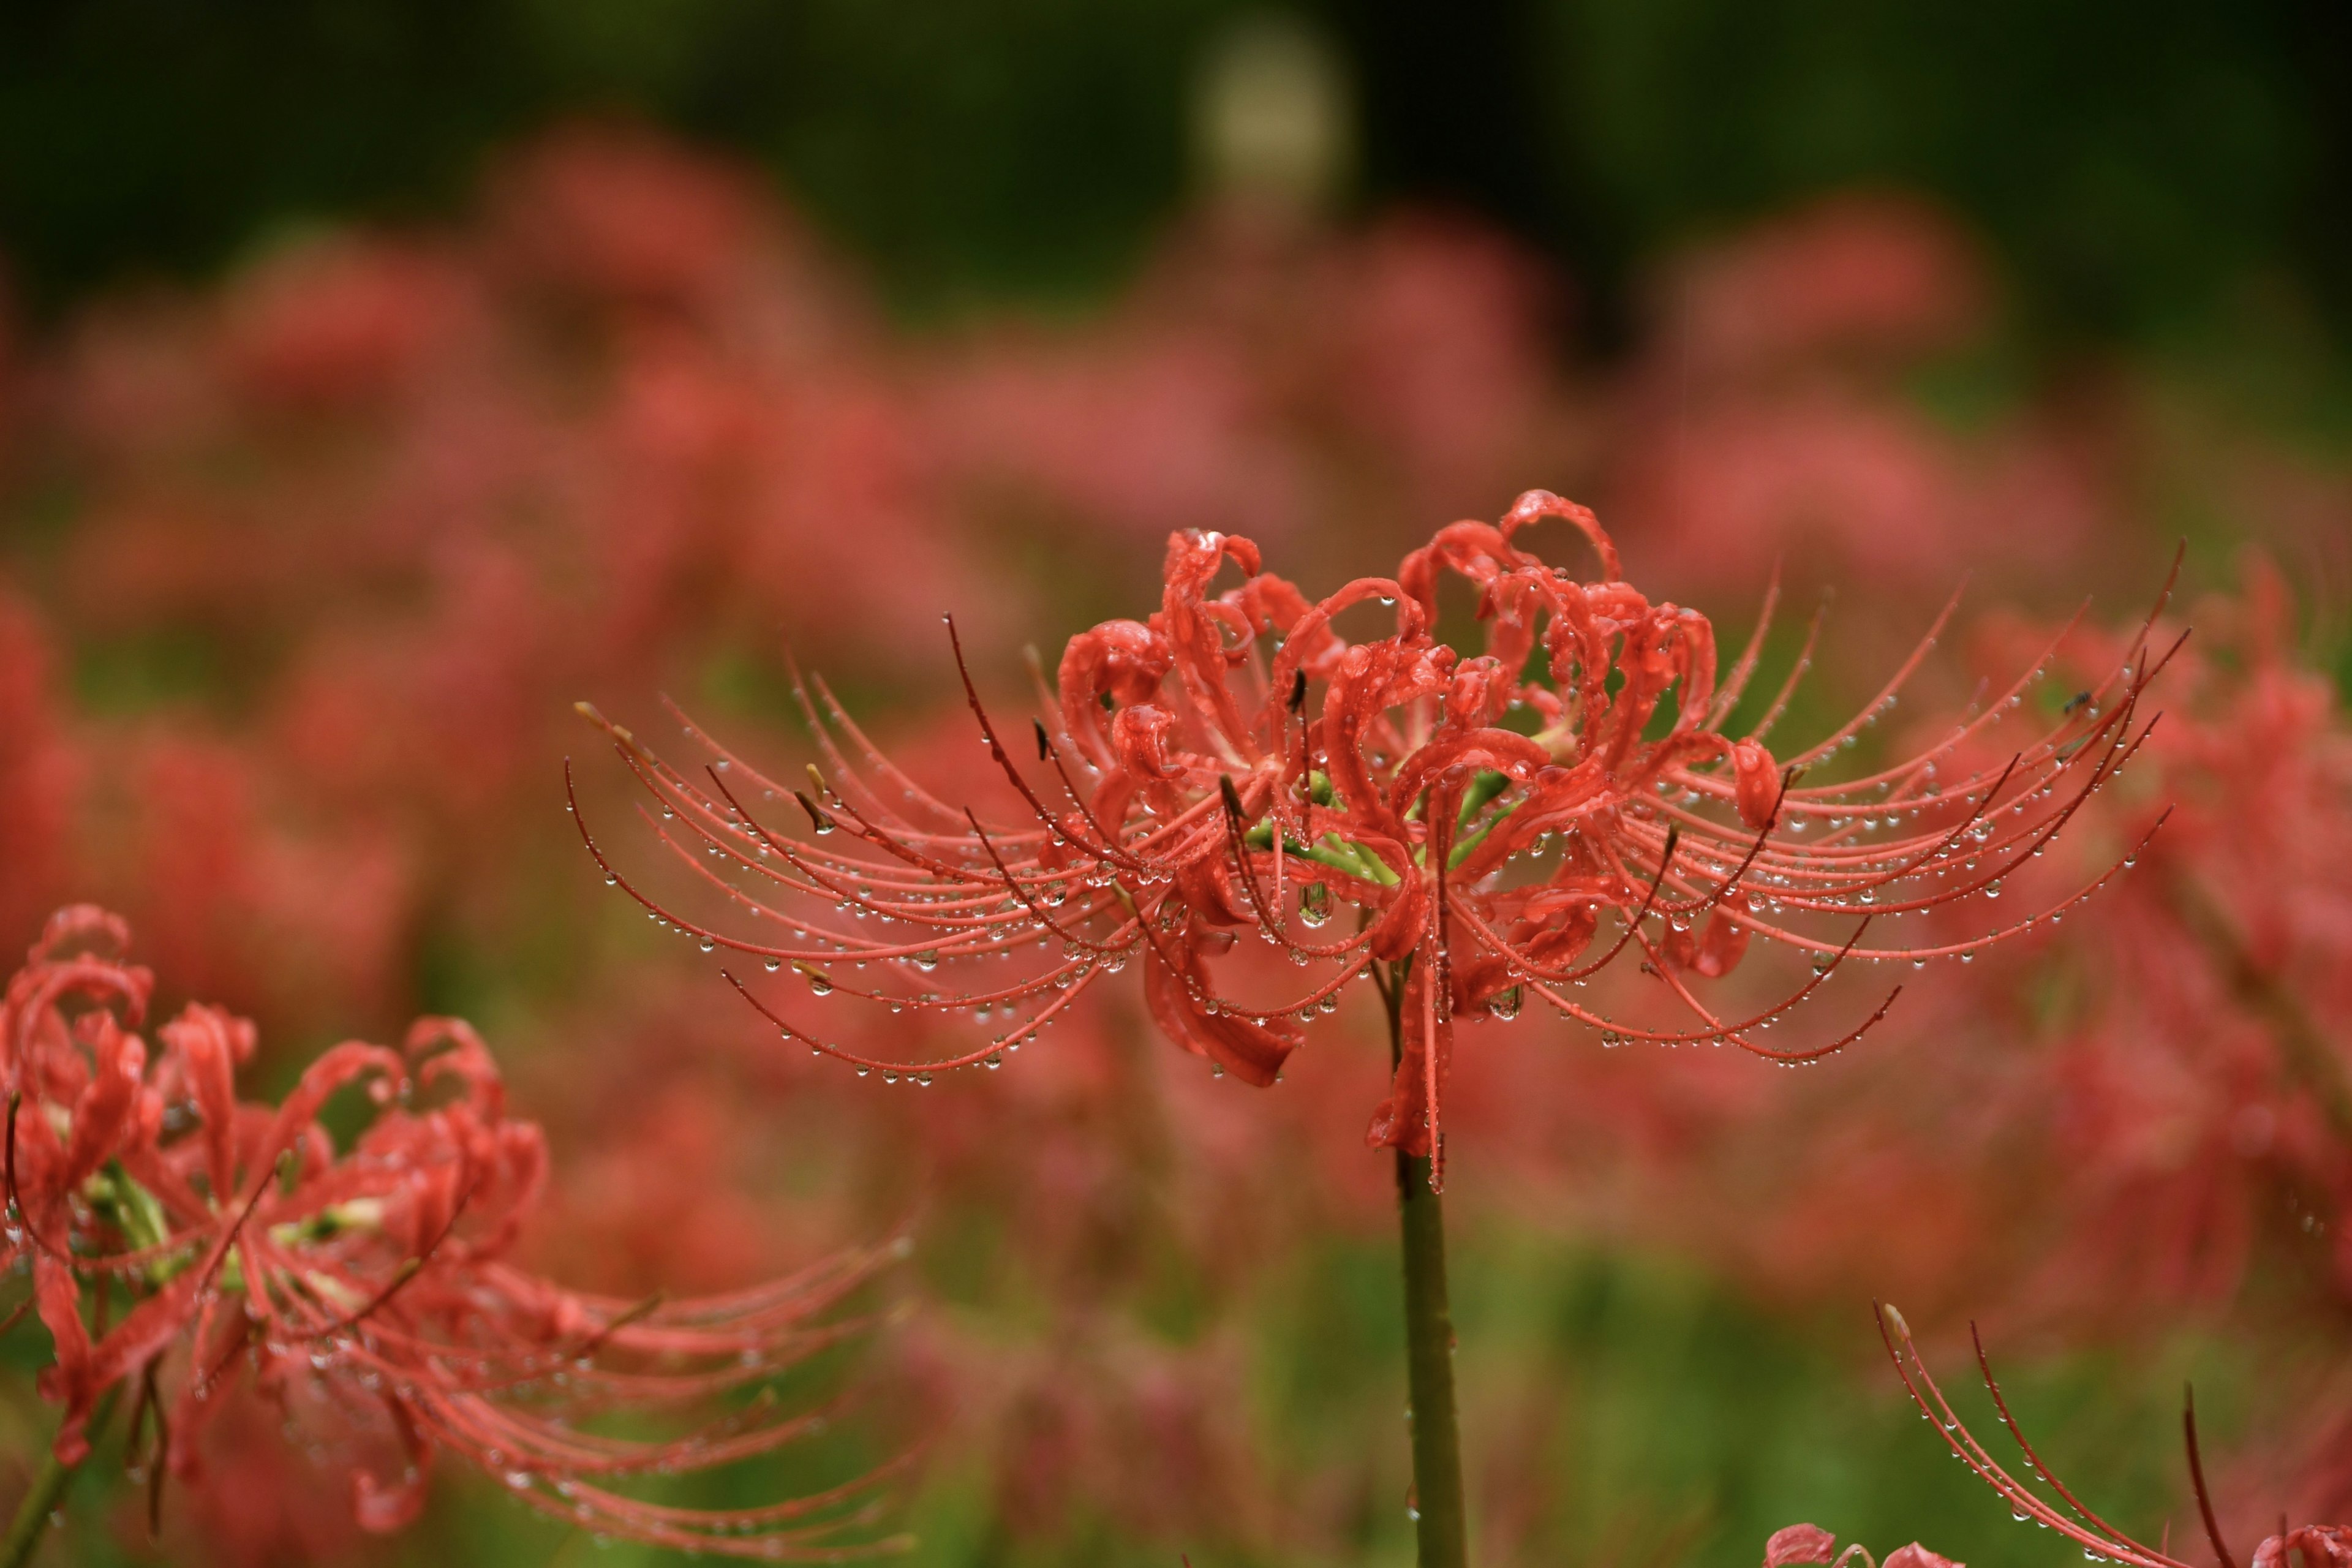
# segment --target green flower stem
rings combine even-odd
[[[31,1486],[18,1506],[4,1542],[0,1542],[0,1568],[25,1568],[33,1559],[50,1529],[50,1515],[58,1507],[80,1462],[67,1466],[57,1459],[53,1446],[47,1446]],[[84,1430],[93,1445],[108,1424],[121,1391],[119,1384],[101,1394]],[[159,1453],[153,1462],[163,1462]]]
[[[1466,1520],[1453,1367],[1454,1339],[1448,1300],[1442,1200],[1430,1185],[1431,1162],[1399,1152],[1396,1160],[1402,1229],[1413,1481],[1412,1501],[1420,1568],[1467,1568]],[[1389,1008],[1392,1057],[1402,1058],[1402,964],[1385,981],[1382,987]]]
[[[50,1527],[50,1518],[78,1467],[65,1465],[57,1458],[53,1448],[45,1447],[40,1466],[10,1525],[4,1542],[0,1542],[0,1568],[23,1568],[31,1562]]]
[[[1398,1153],[1397,1165],[1402,1234],[1416,1526],[1421,1568],[1467,1568],[1465,1515],[1453,1369],[1454,1335],[1448,1302],[1442,1201],[1430,1188],[1430,1161]]]

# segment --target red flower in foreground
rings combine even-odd
[[[1265,1086],[1349,979],[1372,978],[1403,1026],[1392,1089],[1372,1116],[1368,1141],[1443,1163],[1442,1100],[1457,1015],[1514,1016],[1528,991],[1614,1042],[1729,1043],[1787,1064],[1818,1058],[1857,1038],[1885,1009],[1820,1043],[1774,1048],[1758,1037],[1848,961],[1964,956],[2035,923],[1864,945],[1869,924],[1999,893],[2002,877],[2035,856],[2139,743],[2134,711],[2158,660],[2138,643],[2093,692],[2000,766],[1962,769],[2034,672],[1918,753],[1838,784],[1799,785],[1885,712],[1933,644],[1949,608],[1865,711],[1819,742],[1777,760],[1766,743],[1812,646],[1754,728],[1736,738],[1724,728],[1758,668],[1765,624],[1720,680],[1713,627],[1697,612],[1648,598],[1620,577],[1614,545],[1587,509],[1535,490],[1499,521],[1453,523],[1387,577],[1361,577],[1318,602],[1270,572],[1249,540],[1208,532],[1171,537],[1161,608],[1148,621],[1109,620],[1069,641],[1034,734],[1037,778],[1024,773],[965,676],[965,689],[994,763],[1030,809],[1025,820],[992,825],[928,793],[875,749],[822,685],[802,698],[828,765],[798,797],[817,840],[793,840],[755,813],[782,788],[720,749],[702,781],[687,776],[583,705],[683,831],[662,830],[669,848],[779,937],[763,942],[689,921],[628,886],[654,914],[702,940],[795,967],[820,995],[838,989],[894,1005],[1004,1014],[1011,1022],[972,1050],[935,1061],[879,1060],[818,1038],[754,996],[786,1036],[890,1077],[1002,1060],[1107,974],[1139,961],[1149,1010],[1171,1040],[1251,1083]],[[1703,1002],[1693,982],[1728,975],[1759,934],[1811,959],[1812,972],[1777,1001],[1736,1014]],[[1639,954],[1680,1016],[1642,1024],[1603,1015],[1577,999],[1577,987],[1629,950]],[[1246,930],[1315,975],[1277,1002],[1243,1000],[1210,969]],[[1580,583],[1515,542],[1520,529],[1565,519],[1600,555],[1601,579]],[[1467,655],[1436,637],[1440,579],[1465,579],[1486,628],[1485,651]],[[1373,602],[1394,609],[1392,632],[1351,644],[1334,632],[1335,616]],[[959,960],[974,977],[948,991],[928,988],[933,971]],[[1340,905],[1357,911],[1352,933],[1321,934]],[[1244,581],[1213,597],[1209,585],[1229,562]],[[2041,916],[2063,910],[2113,875],[2113,868]]]
[[[847,1254],[790,1278],[719,1297],[634,1302],[567,1291],[502,1261],[547,1178],[540,1129],[505,1115],[499,1076],[474,1031],[457,1019],[421,1019],[400,1051],[352,1041],[324,1053],[277,1108],[239,1100],[233,1073],[256,1045],[250,1024],[197,1004],[155,1031],[156,1049],[139,1035],[153,977],[121,959],[130,933],[119,918],[83,905],[55,915],[0,1003],[0,1070],[6,1081],[7,1264],[30,1259],[35,1305],[57,1348],[39,1388],[66,1410],[55,1453],[68,1466],[85,1458],[100,1397],[135,1388],[131,1437],[155,1416],[154,1474],[197,1479],[197,1436],[240,1365],[286,1415],[352,1447],[352,1504],[362,1526],[395,1530],[416,1516],[430,1458],[444,1450],[500,1476],[520,1501],[600,1533],[740,1557],[829,1561],[891,1547],[867,1534],[879,1473],[821,1495],[723,1511],[663,1506],[612,1489],[629,1477],[714,1468],[765,1454],[824,1429],[825,1414],[778,1415],[764,1398],[666,1442],[603,1436],[581,1423],[605,1411],[687,1408],[753,1386],[859,1327],[828,1313],[872,1277],[889,1251]],[[318,1118],[331,1094],[363,1080],[378,1110],[373,1123],[341,1153]],[[372,1447],[397,1454],[389,1477],[357,1457]]]
[[[2014,1519],[2032,1521],[2081,1544],[2086,1557],[2144,1568],[2193,1568],[2190,1564],[2127,1536],[2081,1502],[2050,1470],[2021,1429],[1992,1373],[1979,1337],[1976,1349],[1983,1379],[2001,1421],[2022,1454],[2029,1479],[2039,1479],[2064,1505],[2053,1504],[2002,1467],[1964,1426],[1920,1358],[1906,1321],[1892,1306],[1876,1308],[1880,1331],[1907,1392],[1926,1419],[1937,1426],[1948,1448],[2009,1503]],[[2352,1526],[2311,1525],[2288,1529],[2282,1519],[2280,1531],[2257,1544],[2251,1568],[2284,1568],[2292,1553],[2301,1552],[2305,1568],[2340,1568],[2352,1563]],[[2237,1568],[2237,1561],[2225,1543],[2204,1479],[2192,1401],[2184,1411],[2184,1438],[2189,1468],[2204,1530],[2221,1568]],[[1775,1535],[1774,1542],[1814,1527],[1796,1525]],[[1827,1561],[1822,1557],[1786,1557],[1781,1562]]]

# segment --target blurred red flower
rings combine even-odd
[[[667,1441],[604,1436],[573,1423],[606,1411],[686,1409],[758,1384],[857,1328],[835,1310],[888,1259],[890,1249],[849,1253],[772,1282],[713,1297],[632,1301],[565,1290],[504,1260],[547,1180],[539,1128],[506,1116],[503,1086],[483,1044],[462,1021],[421,1019],[400,1051],[352,1041],[324,1053],[276,1108],[238,1100],[233,1076],[255,1048],[252,1025],[201,1003],[141,1037],[152,974],[123,960],[129,928],[117,917],[80,905],[55,915],[0,1005],[0,1066],[6,1077],[7,1262],[30,1261],[35,1305],[56,1346],[39,1388],[65,1411],[54,1451],[69,1467],[84,1458],[100,1396],[133,1388],[132,1438],[154,1416],[154,1469],[202,1483],[202,1434],[242,1365],[258,1394],[351,1456],[348,1484],[358,1523],[377,1531],[405,1526],[421,1509],[429,1461],[446,1452],[492,1473],[530,1507],[605,1533],[731,1555],[800,1560],[889,1549],[871,1536],[877,1474],[814,1497],[721,1511],[665,1506],[613,1489],[633,1477],[736,1464],[824,1431],[826,1413],[779,1414],[759,1400]],[[350,1147],[341,1150],[319,1119],[338,1091],[364,1083],[376,1114]]]

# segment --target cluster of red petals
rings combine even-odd
[[[1843,1568],[1858,1560],[1866,1568],[1878,1568],[1867,1549],[1857,1542],[1838,1552],[1833,1534],[1810,1523],[1798,1523],[1778,1531],[1767,1540],[1762,1568],[1794,1568],[1798,1565],[1832,1564]],[[1956,1563],[1914,1542],[1888,1555],[1883,1568],[1965,1568],[1965,1564]]]
[[[1889,1305],[1875,1309],[1882,1338],[1909,1395],[1925,1419],[1937,1426],[1948,1449],[2006,1500],[2019,1522],[2030,1520],[2082,1545],[2087,1558],[2140,1568],[2197,1568],[2127,1535],[2083,1503],[2052,1471],[2021,1430],[1992,1373],[1979,1337],[1976,1348],[1979,1370],[2000,1420],[2025,1462],[2025,1480],[2001,1466],[1966,1427],[1927,1368],[1904,1317]],[[2257,1543],[2251,1568],[2284,1568],[2297,1552],[2307,1568],[2340,1568],[2352,1563],[2352,1527],[2324,1525],[2286,1526],[2282,1517],[2279,1530]],[[2204,1531],[2221,1568],[2237,1568],[2207,1489],[2198,1446],[2192,1402],[2184,1419],[2188,1464]],[[1822,1556],[1782,1556],[1777,1562],[1826,1562],[1828,1538],[1808,1524],[1778,1531],[1772,1544],[1796,1541],[1800,1531],[1822,1535]],[[2036,1479],[2060,1500],[2054,1504],[2028,1484]],[[1768,1547],[1767,1568],[1778,1568]],[[1943,1562],[1929,1555],[1928,1565]]]
[[[2105,1292],[2137,1300],[2225,1296],[2242,1281],[2263,1219],[2284,1188],[2301,1208],[2342,1213],[2352,1199],[2352,1048],[2344,1026],[2352,990],[2352,739],[2334,682],[2295,658],[2292,600],[2276,569],[2256,562],[2242,592],[2199,605],[2199,637],[2170,674],[2167,721],[2151,741],[2144,778],[2103,805],[2105,832],[2125,837],[2168,809],[2167,833],[2129,889],[2107,910],[2109,940],[2094,950],[2093,1006],[2050,1063],[2066,1149],[2065,1188],[2054,1195],[2077,1212]],[[2352,1293],[2352,1239],[2339,1224],[2335,1235],[2336,1288]],[[2053,1274],[2081,1273],[2079,1255]]]
[[[400,1049],[349,1041],[320,1056],[277,1107],[239,1099],[234,1075],[257,1044],[250,1023],[197,1003],[142,1037],[152,973],[124,960],[130,931],[120,917],[80,905],[54,915],[0,1003],[0,1072],[7,1088],[5,1264],[30,1264],[33,1306],[56,1343],[39,1390],[65,1410],[55,1452],[69,1464],[88,1454],[94,1410],[110,1389],[133,1391],[133,1439],[154,1418],[154,1474],[201,1481],[198,1437],[240,1372],[286,1413],[331,1412],[339,1434],[392,1453],[389,1466],[353,1458],[351,1500],[362,1527],[393,1531],[416,1517],[431,1457],[444,1451],[494,1473],[527,1505],[600,1533],[739,1556],[803,1562],[870,1552],[875,1476],[824,1494],[723,1512],[665,1506],[614,1489],[634,1477],[722,1466],[773,1451],[824,1428],[824,1414],[780,1415],[763,1400],[666,1441],[610,1437],[573,1425],[609,1410],[688,1410],[764,1381],[859,1326],[832,1310],[884,1264],[887,1251],[845,1255],[797,1276],[715,1298],[635,1302],[565,1290],[504,1260],[548,1178],[539,1127],[506,1115],[501,1079],[480,1039],[460,1020],[421,1019]],[[377,1109],[372,1124],[341,1152],[319,1117],[331,1095],[361,1083]]]
[[[1161,606],[1148,621],[1109,620],[1071,639],[1034,729],[1034,770],[964,684],[992,760],[1028,807],[1027,819],[992,825],[927,791],[873,746],[820,682],[802,699],[827,765],[794,792],[725,752],[693,778],[593,712],[664,810],[663,840],[688,867],[779,936],[765,942],[689,921],[625,885],[658,919],[835,990],[905,1006],[1005,1014],[1011,1023],[967,1053],[928,1063],[873,1059],[816,1037],[746,988],[786,1036],[892,1076],[998,1060],[1055,1021],[1085,989],[1135,960],[1153,1019],[1174,1042],[1250,1083],[1265,1086],[1350,979],[1374,979],[1402,1020],[1400,1061],[1367,1137],[1442,1165],[1442,1104],[1457,1015],[1514,1016],[1528,992],[1615,1042],[1729,1043],[1785,1063],[1837,1051],[1885,1015],[1885,1004],[1822,1042],[1777,1048],[1759,1037],[1848,961],[1964,957],[2033,922],[1864,944],[1867,926],[1985,896],[2045,846],[2140,743],[2137,705],[2159,659],[2137,642],[2087,697],[1996,766],[1963,766],[2039,672],[2038,666],[1917,752],[1836,784],[1800,784],[1891,709],[1951,614],[1949,606],[1864,710],[1820,742],[1779,757],[1768,747],[1813,643],[1755,724],[1736,736],[1725,728],[1758,670],[1772,604],[1727,673],[1707,618],[1627,584],[1613,543],[1587,508],[1533,490],[1496,523],[1452,523],[1385,577],[1360,577],[1318,601],[1269,571],[1251,541],[1211,532],[1171,537]],[[1778,1000],[1736,1016],[1702,1000],[1695,983],[1729,974],[1759,935],[1808,956],[1813,972]],[[1626,953],[1642,959],[1684,1016],[1677,1026],[1629,1024],[1580,1003],[1577,987]],[[1267,1003],[1233,995],[1210,969],[1245,933],[1312,972],[1295,994]],[[1600,556],[1600,578],[1582,582],[1524,547],[1520,531],[1543,520],[1567,521]],[[1470,654],[1438,637],[1440,582],[1465,581],[1486,637]],[[1367,604],[1393,611],[1387,635],[1348,642],[1334,620]],[[812,835],[793,837],[761,805],[796,793]],[[931,990],[931,972],[960,960],[972,980]],[[1346,935],[1321,931],[1344,905],[1356,918]],[[1211,586],[1229,563],[1243,580],[1220,594]],[[1027,956],[1010,972],[975,962]],[[2055,906],[2089,895],[2112,868]]]

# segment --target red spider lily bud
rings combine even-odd
[[[1708,620],[1623,583],[1613,544],[1589,509],[1532,490],[1496,523],[1454,522],[1386,576],[1356,578],[1317,601],[1267,571],[1251,542],[1212,532],[1171,537],[1160,604],[1149,621],[1108,620],[1069,639],[1031,771],[1016,764],[956,651],[965,696],[1000,773],[1025,810],[996,823],[929,793],[877,752],[826,694],[796,690],[836,784],[816,826],[841,830],[822,847],[781,840],[755,815],[779,786],[730,754],[700,782],[626,742],[622,758],[682,826],[665,843],[760,924],[733,935],[639,891],[579,825],[607,878],[705,947],[830,968],[834,990],[893,1006],[1005,1015],[1012,1024],[976,1047],[922,1061],[874,1057],[830,1042],[728,973],[785,1037],[892,1079],[1003,1059],[1132,958],[1142,957],[1151,1014],[1170,1038],[1251,1082],[1270,1082],[1297,1030],[1346,982],[1379,966],[1403,990],[1400,1071],[1372,1125],[1375,1144],[1438,1151],[1454,1006],[1531,994],[1609,1037],[1676,1044],[1727,1041],[1783,1063],[1832,1053],[1872,1027],[1894,998],[1825,1043],[1773,1048],[1756,1037],[1850,959],[1963,957],[2032,925],[1864,946],[1871,921],[1972,902],[2042,848],[2139,745],[2137,699],[2162,658],[2137,647],[2101,684],[2102,699],[1984,767],[1962,763],[2027,684],[1927,748],[1836,784],[1798,785],[1807,771],[1845,749],[1890,706],[1952,614],[1948,607],[1868,710],[1811,747],[1777,759],[1768,743],[1811,648],[1749,734],[1722,729],[1757,672],[1770,611],[1721,679]],[[1733,1017],[1691,988],[1742,968],[1759,937],[1810,968],[1778,1005]],[[1241,930],[1308,972],[1293,994],[1220,985],[1202,958]],[[1593,1011],[1575,989],[1628,951],[1654,976],[1666,1017],[1630,1021]],[[1580,583],[1516,542],[1546,518],[1573,525],[1600,555],[1601,578]],[[1483,648],[1459,650],[1433,635],[1440,578],[1450,572],[1477,589]],[[1331,630],[1335,617],[1374,599],[1395,607],[1393,630],[1349,644]],[[927,977],[949,961],[968,961],[964,984],[941,990]],[[1350,935],[1318,934],[1341,903],[1358,914]],[[844,984],[843,959],[869,978]]]
[[[1763,1568],[1786,1568],[1790,1564],[1829,1563],[1835,1556],[1835,1539],[1831,1533],[1811,1523],[1798,1523],[1782,1528],[1769,1538],[1764,1551]]]

